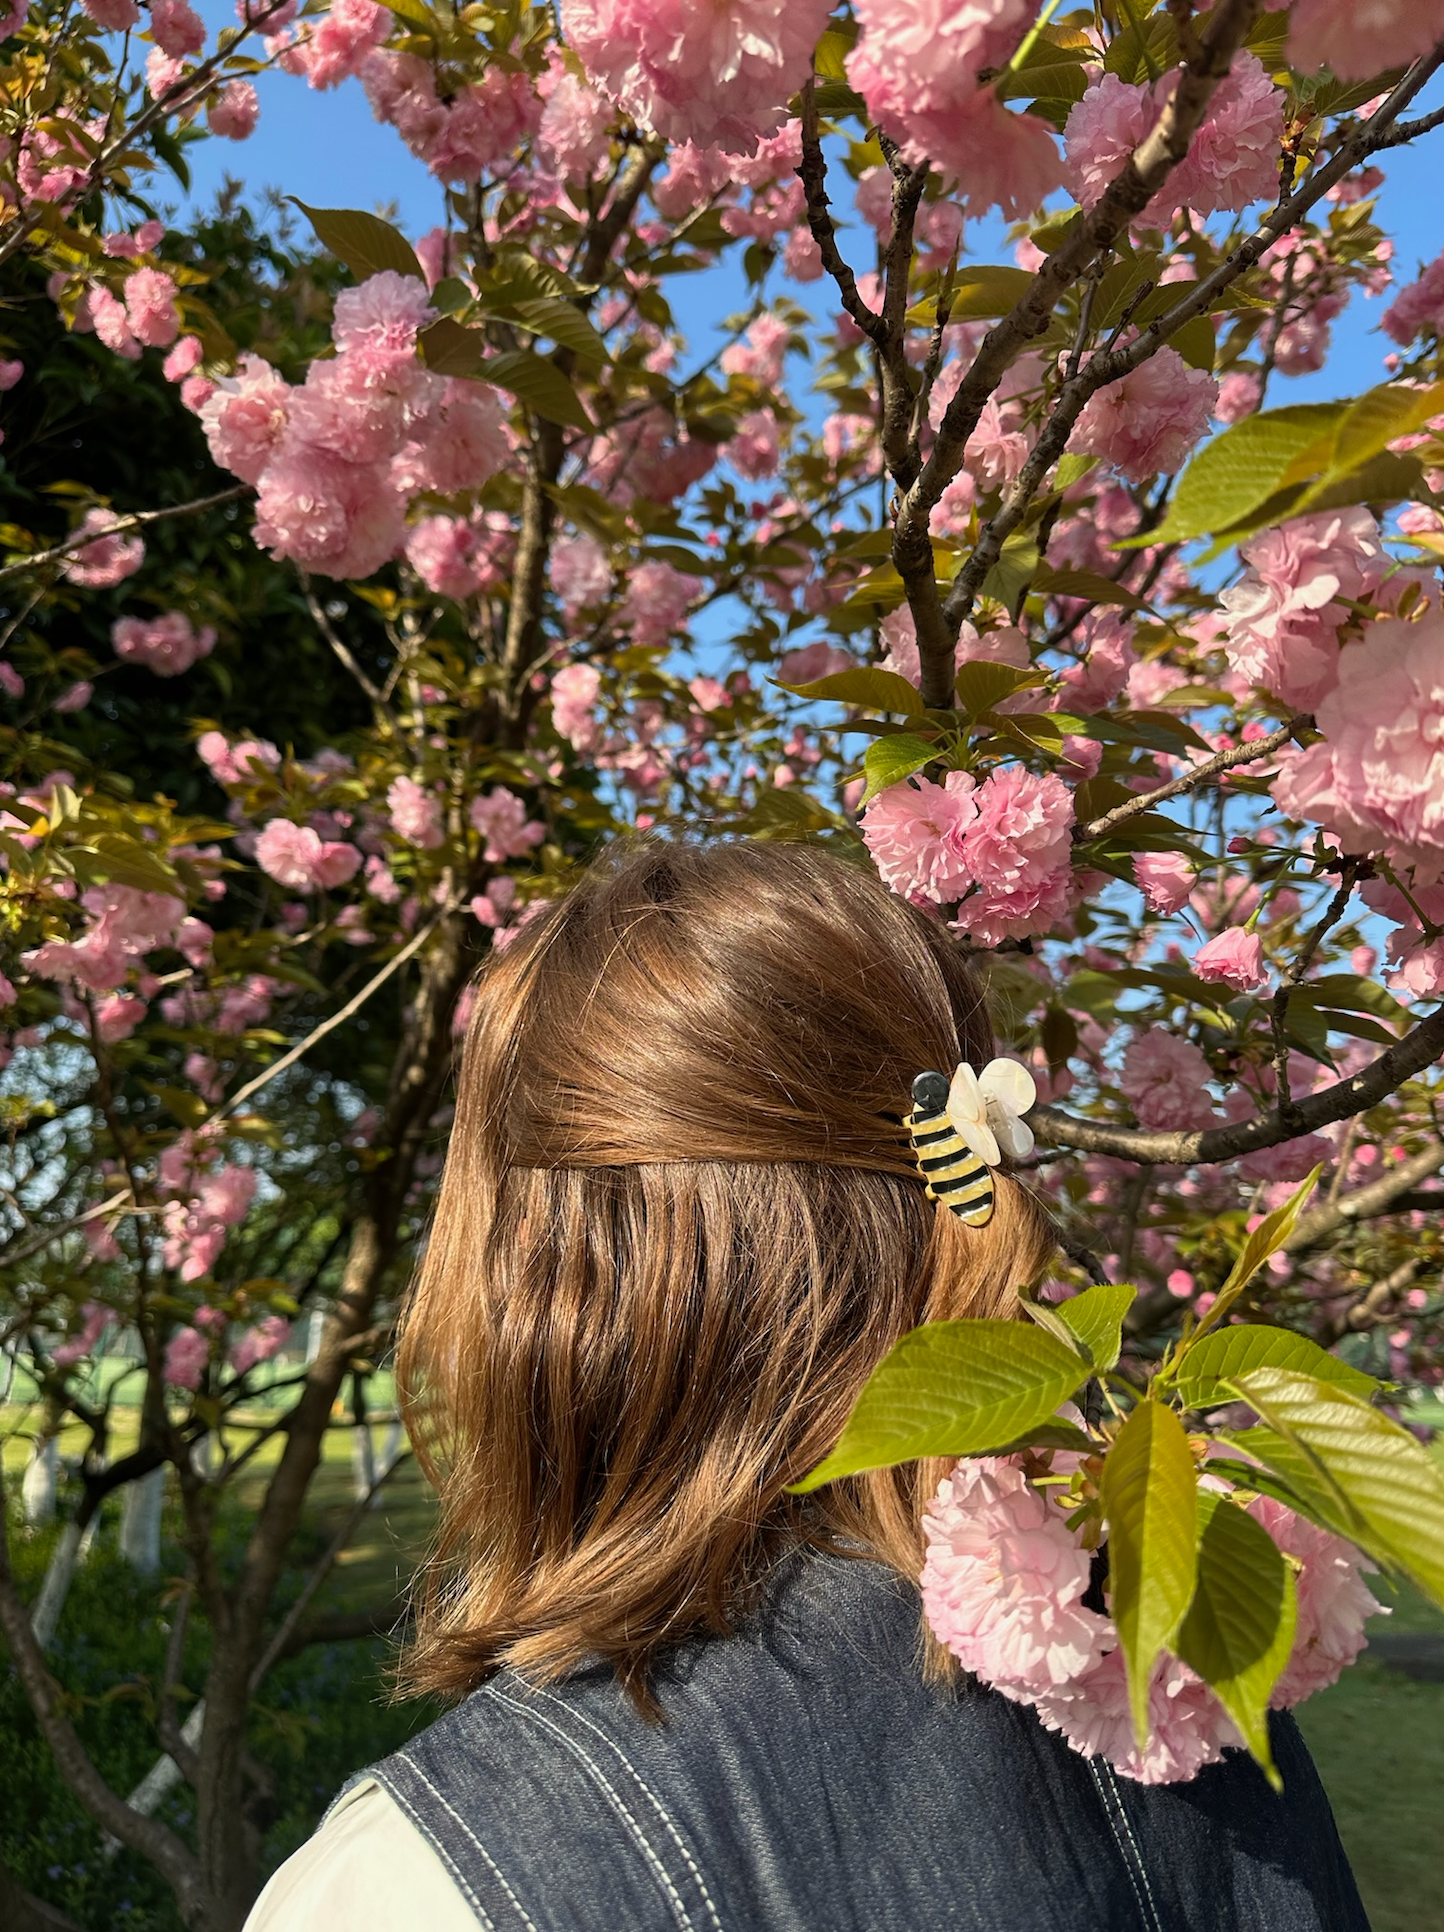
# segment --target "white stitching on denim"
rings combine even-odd
[[[1110,1799],[1110,1786],[1105,1784],[1096,1759],[1088,1758],[1085,1763],[1098,1791],[1107,1822],[1114,1838],[1142,1920],[1152,1920],[1153,1932],[1164,1932],[1158,1921],[1150,1891],[1146,1904],[1144,1893],[1140,1892],[1138,1878],[1143,1875],[1145,1887],[1147,1882],[1140,1867],[1135,1875],[1135,1859],[1129,1856],[1129,1848],[1119,1831]],[[1116,1798],[1116,1790],[1111,1795]]]
[[[389,1783],[378,1780],[377,1785],[406,1815],[431,1849],[436,1853],[472,1906],[480,1920],[485,1932],[497,1932],[494,1923],[475,1893],[463,1871],[446,1847],[435,1842],[423,1828],[415,1809],[408,1797]],[[421,1776],[419,1769],[410,1758],[405,1758],[408,1767]],[[399,1752],[397,1758],[405,1756]]]
[[[635,1841],[662,1884],[672,1904],[677,1923],[686,1932],[694,1932],[692,1921],[669,1873],[623,1798],[608,1779],[601,1766],[590,1757],[582,1745],[544,1715],[505,1695],[491,1683],[482,1687],[482,1694],[550,1731],[579,1759],[607,1795],[628,1826]]]
[[[617,1755],[648,1799],[676,1845],[696,1883],[716,1932],[725,1932],[701,1872],[693,1857],[685,1839],[659,1799],[620,1746],[581,1712],[572,1708],[544,1689],[538,1688],[533,1694],[543,1697],[589,1730]]]
[[[1147,1897],[1149,1910],[1154,1922],[1155,1932],[1164,1932],[1152,1892],[1145,1861],[1127,1814],[1112,1766],[1105,1763],[1104,1770],[1114,1793],[1119,1815],[1135,1855],[1139,1874]]]
[[[490,1868],[528,1932],[537,1932],[536,1926],[519,1901],[498,1865],[476,1834],[416,1762],[403,1753],[397,1753],[398,1757],[409,1766],[456,1821]],[[484,1921],[490,1928],[492,1923],[483,1912]]]

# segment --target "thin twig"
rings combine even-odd
[[[76,532],[60,544],[0,566],[0,582],[49,565],[108,537],[123,535],[181,516],[196,514],[238,499],[251,493],[252,486],[244,483],[185,503],[151,510],[120,514],[104,529]]]

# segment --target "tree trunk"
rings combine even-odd
[[[73,1519],[63,1526],[47,1566],[41,1589],[31,1614],[31,1626],[41,1650],[48,1650],[53,1642],[79,1559],[82,1534],[80,1523]]]
[[[462,916],[452,915],[418,963],[418,983],[405,1015],[379,1138],[392,1154],[368,1174],[362,1210],[356,1218],[342,1282],[313,1363],[288,1421],[281,1458],[267,1486],[233,1595],[228,1629],[218,1633],[205,1688],[206,1716],[199,1750],[198,1845],[207,1896],[205,1932],[239,1932],[256,1893],[255,1843],[246,1815],[242,1769],[253,1669],[263,1649],[274,1591],[321,1455],[324,1435],[358,1340],[371,1327],[399,1256],[401,1222],[418,1157],[424,1151],[452,1062],[451,1015],[470,968]]]
[[[21,1492],[24,1522],[31,1527],[43,1527],[54,1520],[59,1485],[59,1451],[55,1435],[46,1435],[36,1440],[31,1457],[23,1478]]]
[[[121,1555],[140,1576],[146,1579],[156,1577],[160,1568],[160,1534],[165,1492],[166,1468],[162,1465],[128,1487],[123,1500],[119,1545]]]

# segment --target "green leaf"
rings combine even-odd
[[[1268,1732],[1268,1700],[1292,1650],[1297,1620],[1296,1591],[1292,1571],[1267,1530],[1241,1507],[1214,1493],[1200,1491],[1197,1498],[1199,1526],[1196,1587],[1192,1603],[1178,1633],[1177,1654],[1213,1688],[1276,1791],[1283,1787],[1272,1760]]]
[[[1091,571],[1080,569],[1054,569],[1046,565],[1040,565],[1030,585],[1030,592],[1046,596],[1082,599],[1093,605],[1118,605],[1131,610],[1143,608],[1145,602],[1134,593],[1113,580]]]
[[[418,339],[426,365],[438,374],[475,379],[480,377],[486,352],[486,341],[482,331],[465,327],[450,316],[444,315],[420,332]]]
[[[1061,1418],[1056,1418],[1038,1425],[1008,1442],[976,1453],[997,1457],[1016,1454],[1028,1449],[1062,1449],[1092,1455],[1100,1453],[1101,1445],[1075,1425]]]
[[[511,305],[509,312],[534,333],[548,337],[560,346],[570,349],[585,362],[596,365],[606,364],[612,360],[606,344],[591,322],[574,304],[558,297],[543,296],[519,301]]]
[[[1138,1292],[1132,1285],[1103,1283],[1090,1288],[1066,1300],[1052,1304],[1054,1311],[1089,1352],[1097,1370],[1111,1369],[1117,1362],[1121,1348],[1123,1320]]]
[[[954,322],[967,318],[993,318],[1007,315],[1031,287],[1034,277],[1030,272],[1015,267],[1002,265],[974,265],[960,270],[949,317]]]
[[[1069,451],[1060,459],[1055,471],[1054,486],[1058,491],[1065,491],[1081,480],[1097,465],[1100,459],[1096,456]]]
[[[898,674],[875,668],[856,668],[799,685],[785,684],[778,680],[769,680],[781,688],[806,699],[823,699],[855,707],[873,709],[913,717],[926,715],[918,688]]]
[[[956,673],[956,689],[960,707],[975,718],[990,711],[1020,690],[1039,685],[1045,681],[1039,672],[980,659],[964,663]]]
[[[1368,1399],[1380,1387],[1376,1380],[1336,1357],[1305,1336],[1274,1325],[1239,1324],[1220,1329],[1185,1347],[1177,1371],[1167,1378],[1187,1409],[1202,1409],[1226,1403],[1233,1399],[1229,1384],[1238,1376],[1263,1368],[1282,1368],[1306,1373]]]
[[[588,431],[595,427],[573,385],[553,361],[532,351],[510,351],[489,358],[477,373],[485,380],[506,390],[545,419],[564,426]]]
[[[1215,1328],[1239,1298],[1247,1284],[1273,1253],[1281,1249],[1292,1233],[1322,1171],[1320,1163],[1285,1202],[1266,1216],[1248,1236],[1217,1298],[1194,1334],[1194,1342],[1209,1330]]]
[[[1344,1514],[1357,1528],[1347,1533],[1377,1560],[1402,1569],[1435,1603],[1444,1606],[1444,1472],[1408,1430],[1348,1390],[1309,1375],[1269,1367],[1233,1378],[1233,1390],[1310,1464],[1327,1491],[1342,1502]]]
[[[99,834],[84,846],[70,848],[77,858],[83,851],[92,854],[95,863],[86,869],[94,876],[146,892],[176,895],[179,884],[175,871],[150,848],[139,841],[119,834]]]
[[[867,783],[861,804],[866,805],[880,792],[908,778],[937,755],[936,746],[911,734],[899,733],[877,739],[867,749],[864,760]]]
[[[425,278],[416,253],[399,230],[376,215],[358,210],[312,208],[294,196],[286,197],[305,214],[321,244],[344,263],[359,282],[388,269],[424,283]]]
[[[1153,544],[1184,541],[1225,530],[1245,519],[1281,488],[1300,457],[1317,445],[1326,454],[1346,403],[1295,405],[1246,418],[1205,444],[1181,475],[1163,524],[1138,541]],[[1131,547],[1132,538],[1116,547]]]
[[[834,1451],[793,1489],[804,1494],[837,1477],[926,1457],[980,1453],[1001,1442],[1010,1441],[1052,1418],[1055,1410],[1088,1378],[1088,1364],[1049,1334],[1019,1322],[1002,1320],[960,1320],[930,1323],[903,1336],[869,1378]]]
[[[1141,1749],[1147,1745],[1150,1680],[1159,1652],[1171,1645],[1195,1591],[1197,1514],[1195,1466],[1183,1425],[1175,1412],[1156,1400],[1140,1400],[1119,1432],[1105,1461],[1100,1500],[1108,1528],[1111,1605],[1126,1666],[1135,1734]]]
[[[1335,428],[1332,447],[1318,484],[1301,498],[1296,513],[1304,513],[1332,484],[1360,470],[1385,451],[1391,442],[1419,428],[1426,420],[1444,411],[1444,384],[1418,389],[1393,381],[1373,389],[1350,404]]]

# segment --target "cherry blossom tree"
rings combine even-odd
[[[716,0],[578,0],[480,10],[248,0],[214,46],[186,0],[48,0],[6,16],[0,54],[0,269],[109,368],[165,383],[196,447],[194,492],[17,491],[4,538],[6,978],[4,1338],[40,1392],[40,1450],[67,1417],[89,1433],[66,1562],[108,1495],[168,1470],[184,1519],[185,1596],[216,1634],[204,1683],[158,1686],[156,1743],[197,1793],[191,1839],[102,1781],[46,1668],[44,1638],[63,1611],[63,1561],[42,1619],[0,1567],[0,1627],[55,1759],[96,1825],[163,1873],[189,1926],[233,1932],[258,1886],[244,1739],[250,1698],[287,1641],[276,1589],[338,1399],[385,1350],[445,1133],[448,1072],[474,969],[621,834],[820,839],[953,928],[987,982],[1002,1043],[1039,1085],[1025,1172],[1055,1210],[1069,1264],[1053,1290],[1132,1282],[1121,1371],[1141,1391],[1218,1304],[1267,1317],[1382,1381],[1398,1415],[1440,1379],[1437,1067],[1444,1044],[1444,614],[1443,269],[1398,264],[1380,218],[1389,154],[1444,122],[1424,102],[1444,56],[1444,8],[1239,1],[1037,9],[1023,0]],[[353,86],[436,179],[437,225],[412,237],[365,210],[301,210],[334,268],[305,285],[258,277],[244,328],[221,261],[162,224],[156,190],[194,142],[250,135],[264,66],[307,91]],[[113,694],[143,675],[172,703],[250,642],[172,539],[213,528],[324,656],[332,726],[298,738],[284,672],[243,711],[194,712],[185,792],[106,760]],[[1290,403],[1288,381],[1321,368],[1343,307],[1384,297],[1385,381],[1339,403]],[[265,1444],[278,1449],[239,1569],[217,1561],[218,1501]],[[142,1388],[139,1441],[119,1454],[94,1365],[122,1348]],[[676,321],[688,285],[727,290],[720,348],[694,348]],[[1238,1254],[1316,1169],[1320,1183],[1240,1286]],[[44,376],[0,339],[0,431]],[[268,1437],[246,1419],[263,1376],[286,1393]],[[279,317],[302,308],[314,335],[278,350]]]

